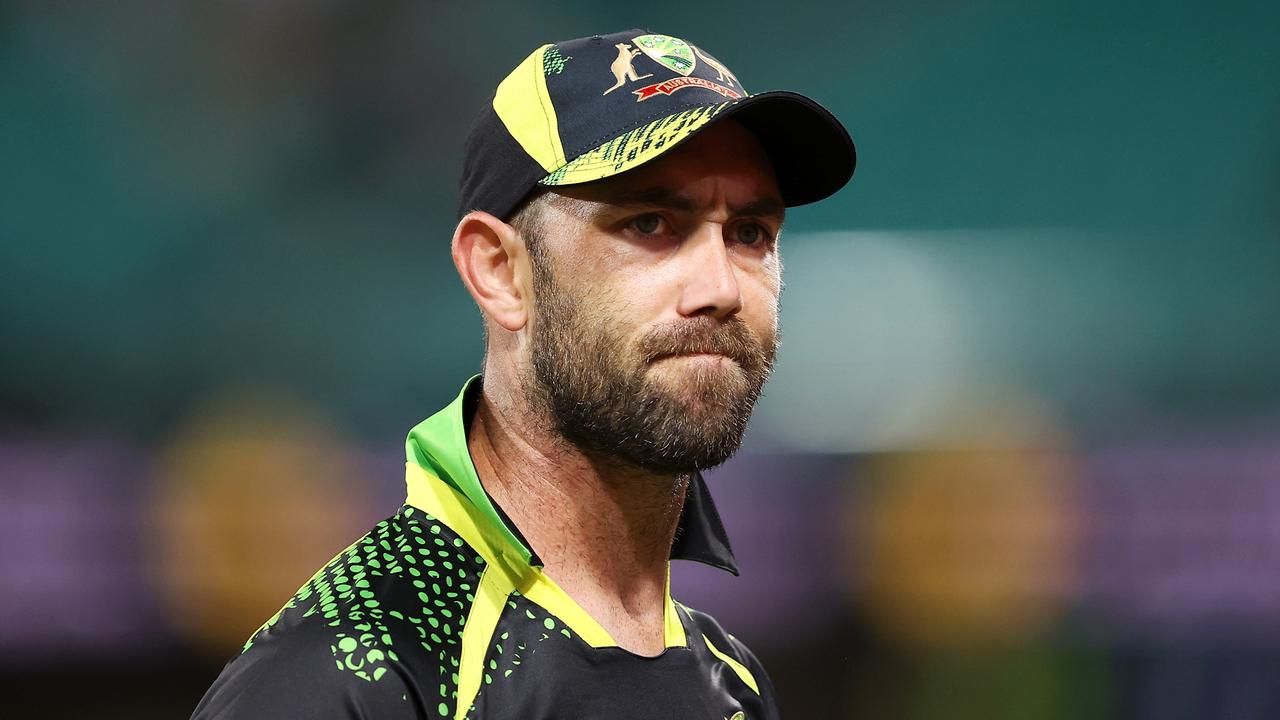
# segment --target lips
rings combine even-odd
[[[652,364],[664,359],[674,357],[719,356],[731,360],[741,368],[749,370],[768,363],[754,337],[742,319],[735,317],[727,321],[719,321],[709,318],[695,318],[677,324],[656,328],[640,342],[639,349],[648,363]]]
[[[723,352],[710,350],[701,350],[697,351],[693,351],[674,353],[670,353],[659,357],[658,359],[674,358],[679,357],[687,357],[708,356],[723,357],[727,359],[733,359],[731,356]]]
[[[694,350],[692,351],[686,351],[666,353],[657,356],[652,359],[650,363],[655,363],[663,360],[675,358],[690,358],[704,356],[722,358],[741,364],[739,360],[728,354],[720,351],[712,350]]]

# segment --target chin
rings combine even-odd
[[[740,406],[752,404],[753,398],[746,376],[734,364],[732,374],[725,370],[691,372],[688,376],[675,380],[659,381],[653,395],[660,405],[665,405],[669,414],[683,415],[686,422],[702,425],[720,425],[741,414]]]

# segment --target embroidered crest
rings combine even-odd
[[[693,70],[696,64],[696,59],[692,47],[683,40],[665,35],[651,34],[639,36],[633,39],[634,44],[651,59],[681,75],[688,76]]]
[[[627,82],[651,77],[651,74],[638,75],[633,65],[632,60],[641,53],[626,43],[618,43],[614,46],[618,49],[618,54],[610,67],[615,79],[616,83],[601,94],[606,95],[622,86]]]
[[[695,46],[692,47],[697,56],[717,72],[718,80],[722,82],[727,82],[729,86],[740,85],[735,75],[726,67],[718,61],[705,53]]]
[[[657,95],[670,95],[678,90],[688,87],[697,87],[712,90],[727,98],[738,99],[742,97],[741,93],[713,81],[698,77],[678,77],[643,87],[632,91],[637,97],[637,102],[646,100]]]

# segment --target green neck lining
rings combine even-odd
[[[416,464],[461,492],[521,555],[525,563],[531,562],[532,552],[502,520],[478,478],[468,450],[464,412],[464,406],[468,392],[481,376],[477,375],[469,379],[453,402],[411,429],[406,440],[406,452],[407,462]]]

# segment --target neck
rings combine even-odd
[[[623,648],[645,655],[657,654],[664,648],[663,619],[669,555],[689,478],[657,475],[584,453],[551,430],[552,425],[535,411],[526,394],[487,378],[468,436],[468,447],[478,475],[487,492],[501,506],[544,562],[544,571],[605,628]]]

